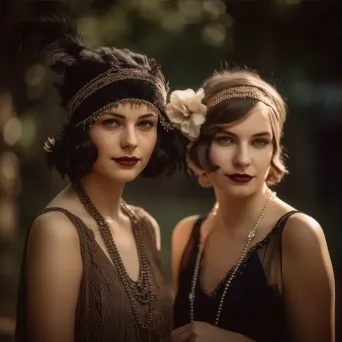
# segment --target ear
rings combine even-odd
[[[212,184],[208,177],[206,172],[202,173],[202,174],[198,176],[198,183],[204,188],[208,188],[212,187]]]

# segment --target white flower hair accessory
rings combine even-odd
[[[207,106],[201,102],[204,97],[204,91],[201,87],[196,93],[191,89],[181,90],[177,90],[171,93],[170,98],[170,103],[167,104],[166,109],[166,113],[173,124],[177,128],[190,140],[195,140],[199,136],[201,125],[205,122],[206,118],[207,110]]]

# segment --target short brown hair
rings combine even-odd
[[[270,171],[266,180],[268,185],[273,185],[279,183],[287,172],[285,165],[284,166],[282,147],[280,143],[284,123],[286,119],[286,106],[284,100],[274,87],[262,79],[254,72],[243,70],[235,70],[216,73],[206,81],[203,85],[205,96],[202,102],[206,105],[211,98],[221,91],[230,89],[236,87],[245,86],[255,88],[262,92],[271,102],[272,106],[267,106],[273,133],[273,148],[274,148]],[[216,170],[217,166],[212,165],[209,159],[209,150],[213,137],[220,129],[220,127],[237,123],[245,119],[250,111],[259,101],[253,98],[243,97],[245,98],[234,98],[227,100],[223,100],[216,105],[208,108],[206,122],[202,125],[199,137],[189,146],[188,153],[188,162],[190,167],[198,174]]]

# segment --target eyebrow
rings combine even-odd
[[[260,132],[252,135],[252,137],[268,136],[271,137],[272,135],[267,131],[263,131],[265,132]],[[224,133],[230,135],[234,137],[236,137],[238,136],[234,133],[228,130],[224,129],[220,129],[219,131],[220,133]]]
[[[114,117],[116,117],[122,119],[126,119],[126,116],[116,113],[109,112],[105,112],[105,113],[102,114],[104,115],[108,115]],[[154,117],[157,115],[150,113],[146,114],[144,114],[138,117],[138,119],[142,119],[147,118]]]

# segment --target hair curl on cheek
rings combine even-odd
[[[173,174],[178,170],[183,171],[187,171],[186,160],[186,149],[187,139],[177,130],[172,130],[166,131],[162,126],[158,124],[157,129],[157,140],[153,152],[147,165],[140,175],[145,178],[156,177],[163,173],[169,176]]]
[[[284,161],[284,153],[283,155],[282,147],[280,145],[275,147],[274,149],[270,165],[270,169],[266,179],[266,184],[269,186],[275,185],[281,182],[285,175],[289,173],[285,166]]]
[[[273,109],[268,112],[272,131],[273,135],[272,143],[273,147],[273,152],[271,161],[270,168],[268,175],[266,179],[266,184],[270,186],[275,185],[281,182],[285,175],[288,174],[288,170],[287,170],[284,162],[284,158],[283,149],[281,143],[281,139],[283,127],[281,123],[277,120],[275,115],[271,112],[276,109]]]
[[[211,164],[210,159],[210,148],[213,138],[212,136],[207,135],[203,136],[200,136],[200,138],[189,144],[187,150],[187,163],[190,169],[194,172],[196,176],[200,176],[204,173],[217,170],[219,168]]]
[[[98,151],[96,146],[91,139],[89,135],[89,130],[75,129],[71,131],[65,127],[62,133],[62,137],[56,139],[55,144],[51,152],[46,152],[46,163],[50,169],[55,169],[58,171],[62,178],[68,177],[72,181],[80,179],[91,172],[92,168],[98,157]]]

